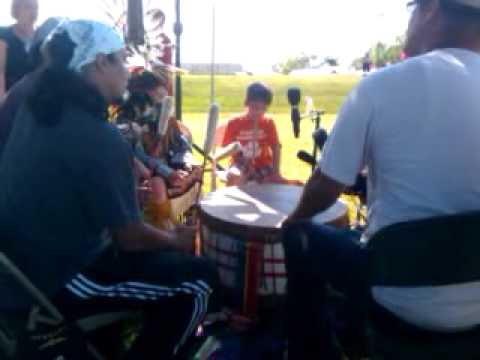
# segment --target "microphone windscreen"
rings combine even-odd
[[[219,108],[217,104],[212,104],[209,110],[207,122],[207,131],[204,144],[204,152],[207,156],[212,150],[215,137],[215,132],[216,132],[219,115]]]
[[[328,135],[325,129],[319,129],[313,133],[313,138],[316,144],[320,150],[323,150],[323,148],[325,144],[328,139]]]
[[[289,104],[294,107],[298,106],[300,102],[301,98],[301,93],[300,88],[296,87],[290,87],[287,92],[287,96]]]
[[[173,98],[169,96],[166,96],[162,101],[162,106],[158,124],[158,133],[161,137],[165,136],[167,132],[169,119],[172,115],[173,107]]]

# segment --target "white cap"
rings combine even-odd
[[[86,20],[76,20],[63,23],[59,27],[60,31],[66,31],[71,39],[76,45],[72,59],[68,67],[76,72],[80,72],[85,65],[93,63],[99,54],[112,54],[125,48],[125,44],[120,35],[111,27],[105,24],[96,21]]]

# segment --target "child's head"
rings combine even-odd
[[[245,105],[248,109],[248,113],[250,117],[257,118],[263,116],[267,110],[271,103],[273,99],[273,95],[271,90],[264,84],[259,82],[255,82],[248,86],[246,93]]]
[[[132,74],[128,85],[128,89],[131,94],[147,94],[152,100],[155,104],[159,104],[168,93],[167,90],[168,83],[163,78],[157,75],[152,72],[144,70],[140,72]]]
[[[129,97],[123,104],[121,104],[118,110],[118,116],[122,118],[127,120],[136,122],[142,125],[145,123],[153,121],[148,118],[153,112],[154,105],[150,97],[146,94],[136,93],[132,93]]]

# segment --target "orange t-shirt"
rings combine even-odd
[[[245,115],[232,118],[227,124],[222,143],[223,147],[237,141],[243,146],[242,154],[244,158],[252,162],[255,168],[273,165],[273,156],[272,147],[280,144],[276,127],[273,119],[264,117],[261,118],[258,123],[258,132],[257,139],[255,139],[255,123]],[[232,162],[235,162],[235,156]]]

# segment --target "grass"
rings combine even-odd
[[[220,123],[227,121],[231,116],[242,111],[245,88],[253,81],[262,81],[271,87],[275,95],[270,111],[275,121],[280,138],[283,146],[281,167],[283,175],[292,179],[307,180],[311,172],[311,168],[297,159],[296,155],[299,150],[305,150],[309,152],[313,151],[313,143],[311,135],[314,128],[313,124],[308,118],[301,121],[301,135],[299,139],[294,139],[290,117],[290,108],[287,101],[286,94],[288,87],[293,85],[301,87],[303,95],[312,96],[317,107],[325,110],[326,114],[322,118],[322,126],[329,130],[333,124],[336,114],[347,94],[359,80],[358,76],[331,75],[310,77],[291,77],[279,75],[261,77],[239,76],[217,76],[216,81],[216,101],[221,108]],[[206,130],[206,112],[209,106],[210,80],[209,76],[185,76],[183,82],[184,97],[183,102],[183,120],[192,132],[194,140],[198,145],[202,146]]]
[[[286,96],[288,86],[299,86],[302,90],[303,94],[313,97],[314,101],[318,108],[322,109],[331,114],[336,114],[345,96],[359,80],[359,75],[332,75],[303,77],[275,75],[261,77],[243,76],[217,76],[215,81],[216,91],[216,101],[222,112],[227,113],[237,112],[242,109],[246,87],[252,82],[261,81],[270,86],[274,93],[274,99],[270,112],[277,114],[289,114],[289,107]],[[210,76],[184,76],[183,81],[183,105],[184,113],[204,113],[208,107],[210,99]]]

